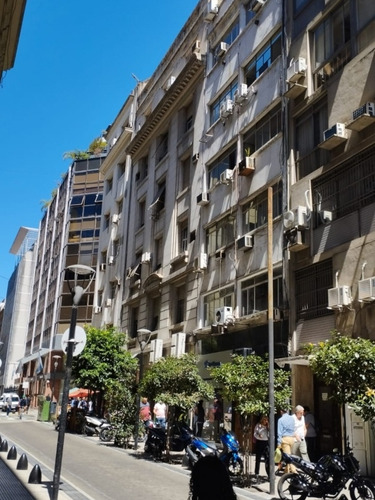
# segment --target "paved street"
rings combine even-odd
[[[76,500],[114,500],[121,499],[138,500],[159,496],[176,500],[186,500],[188,496],[188,484],[190,473],[180,465],[172,465],[154,462],[144,458],[143,453],[130,450],[122,450],[101,442],[95,437],[87,437],[66,433],[65,440],[62,471],[61,477],[63,482],[61,489],[66,497]],[[52,480],[56,450],[57,433],[51,423],[38,422],[31,418],[20,420],[14,416],[7,417],[0,413],[0,436],[8,441],[9,445],[15,444],[19,457],[22,452],[26,453],[30,465],[28,475],[35,462],[41,467],[45,494]],[[265,500],[272,498],[267,494],[268,486],[267,482],[261,488],[236,489],[238,499],[252,498]],[[7,462],[6,453],[0,453],[1,459]]]

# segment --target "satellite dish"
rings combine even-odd
[[[284,226],[286,229],[290,229],[294,227],[295,223],[294,222],[295,219],[294,212],[290,210],[283,214],[283,220]]]
[[[86,334],[83,328],[77,325],[75,329],[74,337],[71,341],[73,344],[73,356],[78,356],[83,350],[85,346],[86,342]],[[69,335],[70,329],[68,328],[64,333],[61,340],[61,347],[66,355],[68,347],[69,339]]]

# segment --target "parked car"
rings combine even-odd
[[[18,395],[14,393],[6,393],[1,396],[0,401],[0,406],[2,411],[6,411],[7,407],[7,403],[6,402],[9,397],[11,397],[12,401],[11,405],[12,409],[12,413],[17,411],[20,404],[20,399]]]

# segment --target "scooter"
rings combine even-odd
[[[167,438],[167,431],[163,428],[154,426],[149,422],[145,427],[147,437],[144,446],[145,453],[150,453],[155,460],[160,460],[164,451],[166,450]],[[172,430],[170,449],[172,451],[183,451],[191,441],[193,434],[192,430],[184,423],[175,423]]]
[[[83,428],[83,433],[89,436],[98,435],[100,438],[100,434],[102,430],[106,428],[110,425],[107,419],[103,418],[100,418],[94,415],[85,415],[84,419]]]
[[[213,455],[219,456],[219,451],[214,443],[210,443],[202,438],[197,436],[192,436],[191,441],[186,448],[186,453],[188,460],[190,468],[201,458],[206,456]]]

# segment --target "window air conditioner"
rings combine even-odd
[[[144,252],[141,257],[141,263],[150,263],[151,259],[151,253],[149,252]]]
[[[225,169],[220,175],[220,182],[225,183],[232,180],[233,176],[233,170],[229,169]]]
[[[199,157],[199,153],[197,153],[193,155],[192,158],[192,162],[195,163],[198,161]]]
[[[219,58],[224,56],[228,49],[228,44],[225,42],[220,42],[216,49],[216,51],[215,56]]]
[[[287,243],[287,249],[292,252],[300,251],[308,247],[307,238],[307,234],[305,230],[298,230],[296,227],[292,229],[285,232],[285,236]]]
[[[166,82],[164,86],[164,88],[167,92],[174,82],[176,78],[175,76],[170,76]]]
[[[253,5],[252,3],[251,10],[253,10],[255,12],[256,12],[264,5],[266,0],[254,0]]]
[[[306,207],[302,206],[297,206],[297,207],[284,213],[283,216],[283,221],[285,229],[289,230],[293,228],[304,229],[308,228],[307,211]]]
[[[220,106],[220,118],[223,119],[227,118],[227,117],[233,113],[234,103],[231,99],[226,99]]]
[[[233,311],[232,307],[226,306],[216,309],[215,313],[215,317],[216,323],[227,323],[233,320]]]
[[[163,350],[163,340],[161,339],[152,339],[150,343],[150,360],[149,358],[150,363],[155,363],[158,359],[162,358]]]
[[[105,271],[106,267],[106,264],[105,263],[101,263],[100,266],[100,271]]]
[[[305,58],[301,57],[300,57],[295,60],[292,60],[289,67],[287,69],[287,81],[295,83],[296,82],[303,76],[306,74],[306,68],[307,70],[306,62]]]
[[[119,220],[119,214],[113,214],[112,217],[112,223],[117,224]]]
[[[218,12],[219,8],[218,0],[209,0],[208,2],[206,15],[205,16],[204,20],[210,22],[214,19]]]
[[[358,282],[358,300],[362,302],[368,302],[375,301],[375,277],[371,277],[369,278],[363,279]]]
[[[345,124],[341,123],[337,123],[332,126],[332,127],[328,129],[323,132],[323,140],[326,141],[332,137],[337,136],[335,137],[346,138],[346,133]]]
[[[375,116],[375,103],[371,102],[367,102],[362,106],[353,111],[353,121],[361,116],[366,114],[370,116]]]
[[[246,100],[248,96],[248,85],[243,83],[239,85],[239,87],[235,90],[234,95],[234,100],[236,104],[240,104]]]
[[[239,168],[238,175],[243,176],[247,176],[253,173],[255,169],[255,157],[253,156],[247,156],[241,160],[238,165]]]
[[[350,286],[343,286],[334,288],[328,290],[328,309],[338,309],[344,306],[350,305],[352,300],[351,299],[351,295]]]
[[[220,249],[215,252],[215,259],[219,261],[220,261],[225,258],[225,251],[224,249]]]
[[[197,197],[197,204],[201,206],[207,205],[209,202],[209,193],[207,192],[201,192]]]
[[[106,301],[105,305],[107,306],[105,307],[111,307],[112,305],[112,300],[111,298],[107,298]]]
[[[111,265],[114,263],[115,259],[115,257],[113,256],[109,256],[108,260],[108,264]]]
[[[237,245],[238,249],[244,249],[244,250],[253,248],[253,236],[250,234],[245,234],[237,240]]]
[[[202,252],[195,258],[194,263],[194,267],[196,271],[203,270],[207,269],[208,263],[208,258],[207,254]]]
[[[99,306],[95,306],[94,309],[94,313],[97,314],[101,312],[102,308]]]
[[[200,40],[196,40],[193,45],[192,48],[192,53],[200,53],[201,49],[201,44]]]
[[[172,333],[171,342],[171,356],[179,357],[183,355],[185,353],[186,335],[185,333],[181,332],[173,334]]]

